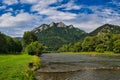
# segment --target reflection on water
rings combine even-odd
[[[103,55],[95,56],[87,55],[71,54],[45,54],[41,56],[42,60],[42,65],[41,69],[37,70],[36,73],[36,78],[39,80],[120,80],[120,56],[109,56]]]
[[[39,74],[41,78],[38,79],[41,80],[120,80],[120,71],[108,70],[86,70],[84,71],[75,72],[61,73],[41,73]]]

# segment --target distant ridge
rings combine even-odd
[[[116,25],[109,24],[105,24],[101,26],[96,29],[90,33],[88,34],[94,36],[95,35],[103,33],[116,34],[120,34],[120,26]]]

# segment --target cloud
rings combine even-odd
[[[21,3],[25,3],[34,4],[38,2],[40,0],[20,0]]]
[[[42,4],[42,6],[45,5],[53,3],[58,1],[62,1],[60,0],[20,0],[21,4],[22,3],[35,4],[40,3],[38,4]]]
[[[110,3],[115,5],[119,7],[120,7],[120,1],[118,0],[112,0]]]
[[[32,6],[31,10],[34,11],[36,11],[40,14],[48,16],[47,20],[48,19],[57,20],[67,20],[76,18],[77,14],[72,13],[68,12],[59,11],[58,12],[57,7],[51,7],[48,5],[58,2],[58,0],[48,0],[50,1],[46,0],[46,2],[43,1],[45,0],[42,0],[40,1],[36,4]],[[67,8],[65,9],[70,8],[70,5],[68,8],[68,4],[67,6],[66,4]],[[59,2],[60,2],[60,1],[59,0]],[[74,8],[75,8],[75,7],[74,6]],[[77,7],[76,6],[76,8],[77,8]]]
[[[120,17],[119,13],[113,10],[114,9],[100,7],[99,5],[99,7],[93,6],[88,8],[92,8],[94,12],[93,14],[83,14],[85,13],[77,15],[77,17],[75,19],[64,21],[68,24],[72,24],[81,29],[87,31],[85,32],[90,32],[94,30],[98,27],[102,25],[107,23],[116,25],[120,25],[120,21],[119,23],[120,19]]]
[[[33,5],[32,10],[40,10],[44,9],[49,8],[49,5],[55,3],[59,2],[59,0],[40,0],[35,4]]]
[[[1,30],[3,34],[4,33],[7,35],[14,37],[19,37],[17,36],[22,37],[23,34],[25,30],[28,30],[25,28],[16,28],[10,27],[9,29],[7,28],[0,28],[0,32]]]
[[[28,13],[21,13],[16,16],[12,16],[11,13],[5,13],[7,14],[3,14],[0,18],[0,27],[8,27],[19,26],[18,23],[23,23],[28,22],[33,19],[32,18]]]
[[[0,6],[0,8],[1,10],[6,9],[6,6],[4,5],[2,6]]]
[[[18,0],[3,0],[3,3],[9,5],[17,4],[18,2]]]
[[[7,9],[4,11],[11,12],[13,11],[13,8],[8,8],[10,9]]]
[[[65,4],[61,4],[63,5],[56,7],[59,8],[66,8],[63,10],[78,10],[83,6],[79,5],[79,6],[75,4],[73,0],[71,0],[67,3]]]
[[[8,35],[13,36],[22,36],[25,30],[26,31],[31,30],[37,26],[40,25],[41,16],[35,15],[30,14],[26,12],[22,12],[16,15],[17,16],[12,16],[12,14],[10,13],[2,14],[4,15],[0,16],[0,31],[1,31]]]
[[[51,21],[57,22],[61,21],[68,25],[73,24],[74,26],[86,31],[86,32],[90,32],[102,25],[107,23],[116,25],[120,25],[120,15],[119,6],[120,2],[116,0],[111,0],[111,3],[110,1],[105,3],[104,0],[102,0],[100,1],[100,5],[92,5],[92,3],[89,4],[91,5],[85,4],[83,3],[86,2],[87,1],[80,2],[79,0],[75,0],[76,1],[78,1],[79,5],[74,2],[74,0],[8,0],[3,0],[4,3],[9,5],[16,4],[20,1],[22,6],[23,3],[24,5],[29,4],[31,5],[30,10],[31,11],[26,11],[28,10],[28,6],[27,8],[23,10],[23,9],[14,11],[14,7],[13,9],[9,7],[3,6],[0,7],[1,10],[6,9],[4,10],[9,12],[10,13],[5,13],[0,16],[0,30],[4,32],[9,35],[14,36],[23,36],[21,35],[25,32],[23,31],[31,30],[34,28],[39,26],[44,23],[48,23],[53,22]],[[89,11],[88,14],[85,9],[88,9],[92,11],[93,12],[89,14]],[[81,12],[80,13],[81,9],[85,10],[86,11]],[[17,16],[12,16],[12,14],[13,13]],[[88,4],[91,0],[87,2]],[[93,0],[92,0],[93,2],[95,1]],[[104,4],[101,3],[104,2]],[[66,1],[65,3],[63,2]]]
[[[51,9],[44,9],[42,10],[38,13],[43,14],[48,16],[47,19],[58,20],[65,20],[74,19],[77,15],[72,13],[66,12],[62,12]]]

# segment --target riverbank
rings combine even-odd
[[[33,80],[31,79],[35,77],[33,77],[34,75],[34,70],[38,68],[40,64],[40,60],[37,56],[23,55],[0,55],[0,80]],[[29,63],[32,63],[33,65],[30,70],[29,66],[28,68]]]
[[[62,52],[65,54],[82,54],[95,55],[120,55],[119,53],[115,54],[117,53],[111,52],[102,52],[104,53],[100,52]]]

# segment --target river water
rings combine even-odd
[[[57,53],[53,54],[43,54],[41,57],[42,63],[42,67],[36,71],[36,79],[39,80],[120,80],[120,56],[116,55],[90,55],[74,54],[66,54]]]

